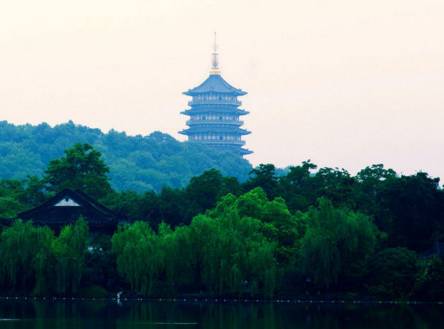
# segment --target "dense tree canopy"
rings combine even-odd
[[[111,174],[100,152],[88,144],[77,144],[66,150],[63,156],[50,162],[43,177],[0,180],[0,251],[0,287],[4,292],[65,295],[106,295],[107,291],[127,291],[150,296],[174,296],[178,294],[194,294],[239,297],[270,297],[276,295],[360,294],[388,298],[405,298],[416,297],[431,300],[443,299],[444,265],[432,247],[439,246],[444,236],[444,193],[438,179],[421,172],[410,176],[400,175],[382,165],[371,165],[354,176],[340,168],[319,168],[309,161],[280,171],[270,164],[259,165],[244,183],[213,168],[193,177],[184,187],[169,187],[141,192],[115,190],[110,183]],[[63,188],[81,189],[114,210],[122,220],[121,226],[112,236],[89,232],[87,222],[81,219],[57,232],[17,220],[8,226],[20,211],[36,206]]]
[[[85,221],[79,220],[73,225],[65,226],[57,237],[48,227],[35,227],[29,222],[16,221],[12,226],[4,230],[0,236],[0,281],[6,289],[21,293],[32,292],[37,295],[52,293],[64,295],[77,293],[84,270],[85,258],[87,250],[88,228]]]
[[[379,237],[377,228],[368,216],[345,209],[335,208],[329,200],[322,197],[319,201],[319,207],[313,207],[306,213],[300,215],[305,225],[305,233],[302,239],[300,252],[303,271],[313,281],[316,286],[327,288],[334,285],[339,281],[357,285],[359,280],[365,274],[367,262],[376,249]]]
[[[49,162],[64,155],[64,151],[76,144],[89,144],[102,153],[105,163],[110,169],[110,183],[116,190],[129,190],[141,192],[151,190],[159,191],[163,186],[176,187],[184,187],[192,177],[212,168],[218,169],[222,174],[235,177],[242,181],[246,179],[251,168],[250,164],[238,155],[228,152],[216,151],[203,145],[177,141],[169,135],[158,132],[145,136],[131,136],[112,130],[107,133],[70,122],[52,127],[45,123],[36,126],[28,125],[15,126],[4,121],[0,123],[0,178],[7,179],[22,179],[28,176],[41,176],[45,170]]]
[[[47,185],[48,190],[56,193],[66,189],[80,190],[94,198],[102,198],[111,192],[111,187],[107,176],[109,169],[101,158],[101,154],[88,144],[76,144],[65,151],[65,156],[59,159],[52,160],[49,164],[45,172],[44,181]]]

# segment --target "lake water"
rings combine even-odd
[[[296,329],[300,328],[323,329],[430,329],[444,328],[444,305],[377,305],[335,304],[259,303],[183,303],[161,302],[125,302],[119,305],[115,302],[95,301],[53,302],[0,300],[0,329],[34,328],[45,329],[71,329],[89,328],[93,329],[174,328],[237,329]]]

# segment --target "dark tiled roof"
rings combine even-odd
[[[101,227],[106,226],[114,227],[117,223],[117,216],[113,211],[100,204],[82,192],[65,189],[39,206],[21,213],[16,217],[26,220],[32,220],[34,224],[42,225],[57,226],[71,223],[81,216],[85,217],[90,227]],[[76,206],[62,205],[58,204],[68,200],[72,200]]]

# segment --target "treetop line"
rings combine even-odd
[[[253,169],[248,180],[242,183],[213,169],[193,178],[185,188],[164,188],[158,193],[117,192],[111,188],[107,175],[109,170],[98,151],[88,144],[78,144],[66,150],[64,156],[50,162],[42,178],[31,177],[24,181],[0,180],[0,217],[31,219],[24,222],[17,220],[2,228],[0,235],[0,288],[12,294],[50,294],[58,296],[94,294],[104,296],[109,292],[130,291],[146,296],[176,296],[180,294],[198,293],[204,296],[269,297],[277,295],[343,294],[348,293],[385,298],[420,298],[430,300],[441,300],[444,290],[444,264],[441,259],[444,213],[444,193],[437,180],[422,172],[412,176],[401,176],[381,165],[370,166],[353,177],[344,170],[325,168],[318,169],[312,162],[304,162],[278,177],[272,164],[261,165]]]

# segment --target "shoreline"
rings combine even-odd
[[[106,298],[84,297],[57,297],[49,296],[45,297],[25,296],[0,296],[0,301],[29,301],[52,302],[80,302],[78,301],[91,302],[105,301],[118,303],[125,302],[145,302],[168,303],[184,303],[223,304],[278,304],[331,305],[444,305],[444,301],[431,301],[409,300],[385,300],[333,299],[308,299],[286,298],[269,299],[233,298],[146,298],[126,297],[122,298],[110,297]]]

